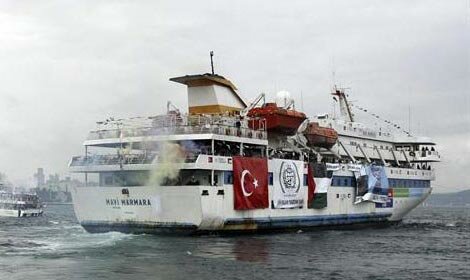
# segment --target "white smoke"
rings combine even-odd
[[[178,178],[179,173],[182,168],[185,161],[186,155],[185,149],[176,143],[167,142],[163,142],[159,144],[157,157],[154,159],[153,164],[156,164],[156,168],[150,172],[149,180],[148,185],[161,185],[164,181],[169,180],[174,180]]]

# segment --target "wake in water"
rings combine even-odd
[[[69,213],[66,219],[59,220],[55,217],[46,215],[36,218],[4,218],[0,219],[0,224],[3,230],[0,234],[0,254],[10,255],[22,255],[67,254],[75,253],[92,248],[100,248],[114,245],[121,240],[131,239],[133,235],[129,235],[118,233],[90,234],[84,231],[82,227],[73,218],[73,213]]]

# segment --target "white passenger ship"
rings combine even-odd
[[[167,114],[143,118],[111,119],[98,123],[98,128],[90,133],[84,144],[84,156],[74,156],[69,165],[72,172],[83,173],[87,182],[86,186],[73,188],[72,193],[76,216],[83,227],[90,232],[118,231],[132,233],[184,232],[188,233],[211,232],[291,230],[318,227],[385,224],[399,221],[431,193],[431,182],[435,178],[433,164],[441,159],[433,142],[427,138],[415,137],[386,127],[375,129],[356,122],[344,91],[334,90],[333,94],[339,104],[341,116],[337,118],[321,115],[309,119],[302,113],[295,110],[292,101],[285,93],[277,103],[267,103],[263,94],[248,106],[237,93],[236,87],[226,78],[213,74],[179,76],[170,80],[187,86],[189,111],[183,114],[169,103]]]

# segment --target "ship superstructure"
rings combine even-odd
[[[292,99],[282,93],[278,102],[267,102],[263,93],[250,104],[244,102],[232,82],[220,75],[203,74],[178,77],[169,80],[187,85],[188,91],[188,113],[183,113],[169,103],[167,114],[131,119],[110,119],[98,123],[98,128],[90,133],[84,144],[84,155],[73,157],[69,165],[72,172],[83,173],[87,182],[86,187],[75,187],[72,192],[76,216],[84,228],[91,232],[119,231],[137,233],[278,230],[306,228],[320,226],[367,224],[379,224],[399,221],[429,195],[434,174],[433,163],[440,160],[433,141],[380,129],[372,129],[355,122],[351,107],[343,91],[335,89],[333,94],[338,100],[342,117],[336,119],[323,114],[309,119],[305,114],[296,110]]]

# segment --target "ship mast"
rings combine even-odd
[[[351,110],[350,105],[344,92],[344,89],[338,88],[337,88],[335,84],[334,88],[334,92],[330,94],[332,94],[334,99],[339,102],[340,111],[341,117],[350,122],[354,122],[354,115]],[[337,96],[338,100],[334,98]]]

